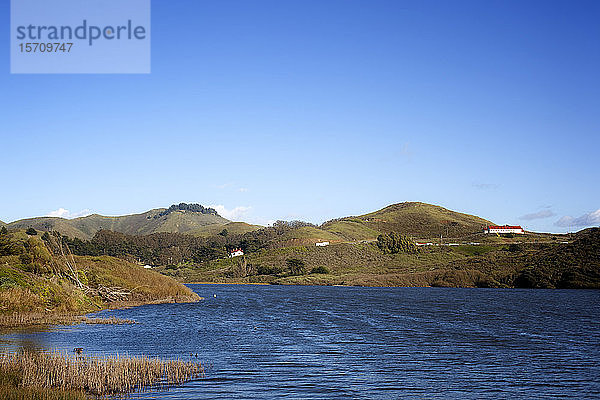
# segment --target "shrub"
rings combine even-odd
[[[311,273],[314,274],[329,274],[329,270],[325,267],[324,266],[320,266],[312,269]]]
[[[32,227],[31,227],[26,230],[26,234],[30,235],[31,236],[37,235],[37,231]]]
[[[287,265],[291,275],[299,275],[304,274],[305,270],[305,264],[303,260],[296,258],[291,258],[286,260]]]

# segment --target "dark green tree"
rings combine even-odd
[[[223,229],[218,235],[225,237],[227,237],[228,233],[228,230],[227,229]]]
[[[413,253],[417,251],[417,247],[415,243],[407,236],[395,232],[391,232],[388,234],[382,234],[378,236],[377,241],[377,246],[381,249],[383,253],[389,253],[393,254],[402,252],[407,253]]]
[[[4,225],[0,230],[0,234],[3,235],[9,234],[8,233],[8,231],[6,227]]]
[[[300,275],[304,273],[305,269],[305,264],[303,260],[296,258],[291,258],[286,260],[286,263],[291,275]]]
[[[37,235],[37,231],[32,227],[31,227],[26,230],[26,234],[31,235],[29,236]]]

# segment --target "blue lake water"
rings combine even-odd
[[[0,337],[0,348],[7,349],[22,346],[71,350],[82,346],[87,353],[129,354],[200,360],[205,364],[205,377],[167,391],[132,394],[133,399],[364,399],[429,398],[600,398],[600,291],[415,288],[377,288],[234,285],[189,285],[206,300],[199,303],[152,305],[98,314],[136,319],[137,325],[82,325],[56,328],[46,332],[9,334]]]

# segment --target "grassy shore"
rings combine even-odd
[[[106,318],[86,317],[85,314],[106,309],[133,307],[144,304],[193,302],[201,299],[197,294],[177,281],[129,262],[111,257],[76,257],[53,235],[28,235],[23,230],[9,233],[0,234],[0,333],[35,325],[78,324],[128,324],[136,322],[112,317]],[[103,358],[77,357],[55,353],[40,354],[17,353],[0,355],[0,399],[84,399],[90,396],[125,392],[154,386],[160,383],[180,383],[201,373],[201,366],[177,361],[164,361],[146,358],[130,358],[108,357]]]
[[[5,399],[37,398],[42,399],[84,399],[86,395],[103,396],[181,384],[185,382],[203,376],[203,368],[201,363],[178,360],[163,360],[158,358],[107,356],[100,357],[71,355],[55,351],[44,353],[36,353],[28,352],[0,354],[0,398]]]

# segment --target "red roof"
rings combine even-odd
[[[513,226],[506,225],[502,226],[489,226],[488,229],[519,229],[523,230],[524,229],[520,226]]]

